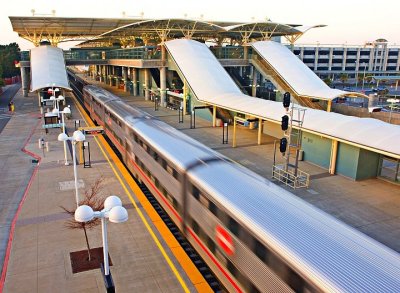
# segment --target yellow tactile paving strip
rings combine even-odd
[[[113,170],[117,178],[120,182],[130,200],[134,206],[144,224],[178,280],[185,292],[189,292],[188,287],[162,246],[146,219],[136,204],[133,198],[135,196],[141,204],[154,225],[157,229],[169,248],[170,248],[175,257],[187,274],[190,280],[197,290],[199,292],[213,292],[213,291],[198,270],[184,251],[160,217],[154,209],[131,176],[123,163],[119,159],[102,136],[97,136],[95,139],[101,151]],[[94,123],[86,113],[80,104],[74,98],[74,101],[79,111],[84,119],[87,126],[94,126]],[[115,166],[119,170],[125,181],[134,193],[135,194],[132,196],[118,172],[114,167]]]

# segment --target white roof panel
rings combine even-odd
[[[340,90],[331,88],[327,85],[307,66],[286,47],[279,43],[271,41],[260,41],[252,43],[252,47],[256,50],[259,55],[265,59],[274,69],[298,95],[302,96],[320,98],[320,99],[331,100],[337,97],[347,94],[347,92]]]
[[[275,120],[279,124],[285,111],[281,103],[261,99],[248,96],[242,93],[219,62],[206,45],[192,40],[182,39],[176,39],[165,43],[167,50],[184,76],[196,97],[202,102],[215,105],[238,112],[244,113],[267,120]],[[361,118],[307,108],[303,125],[304,129],[374,149],[390,153],[400,158],[400,127],[370,118]]]
[[[52,86],[57,87],[63,88],[68,90],[72,90],[69,85],[66,70],[64,58],[62,49],[50,46],[40,46],[30,50],[31,59],[31,91],[35,91]]]

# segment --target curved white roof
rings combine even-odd
[[[31,91],[36,91],[45,88],[54,86],[55,87],[63,88],[68,90],[72,90],[69,85],[65,65],[64,57],[62,49],[50,46],[40,46],[35,48],[31,49],[30,53],[31,67]]]
[[[204,103],[216,105],[220,107],[243,113],[266,120],[272,120],[280,123],[282,117],[285,113],[281,103],[269,101],[244,95],[206,45],[192,40],[182,39],[176,39],[165,43],[167,49],[197,98]],[[372,149],[378,152],[385,152],[400,159],[400,127],[370,118],[361,118],[313,109],[307,109],[303,126],[305,130],[328,136]]]
[[[260,41],[252,43],[252,47],[279,75],[299,96],[308,97],[326,100],[331,100],[338,97],[348,95],[354,95],[368,98],[364,94],[349,92],[331,88],[323,81],[307,66],[286,47],[279,43],[271,41]]]

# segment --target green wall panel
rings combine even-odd
[[[317,165],[328,169],[330,164],[331,144],[331,140],[326,138],[321,137],[316,135],[307,133],[303,133],[302,148],[304,155],[304,160],[311,162]]]
[[[337,160],[336,165],[336,173],[339,174],[355,179],[357,178],[357,173],[359,153],[360,149],[354,146],[342,143],[339,143],[338,148]]]
[[[377,174],[379,163],[379,159],[380,155],[376,153],[367,150],[361,149],[360,149],[358,161],[358,164],[356,180],[361,180],[370,178],[374,178],[378,175]]]

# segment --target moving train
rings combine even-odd
[[[282,188],[225,157],[147,113],[126,103],[118,97],[99,87],[88,85],[83,88],[84,105],[94,121],[103,126],[108,137],[119,151],[125,164],[134,175],[146,185],[228,291],[234,292],[400,292],[400,255],[386,247],[300,199]]]

